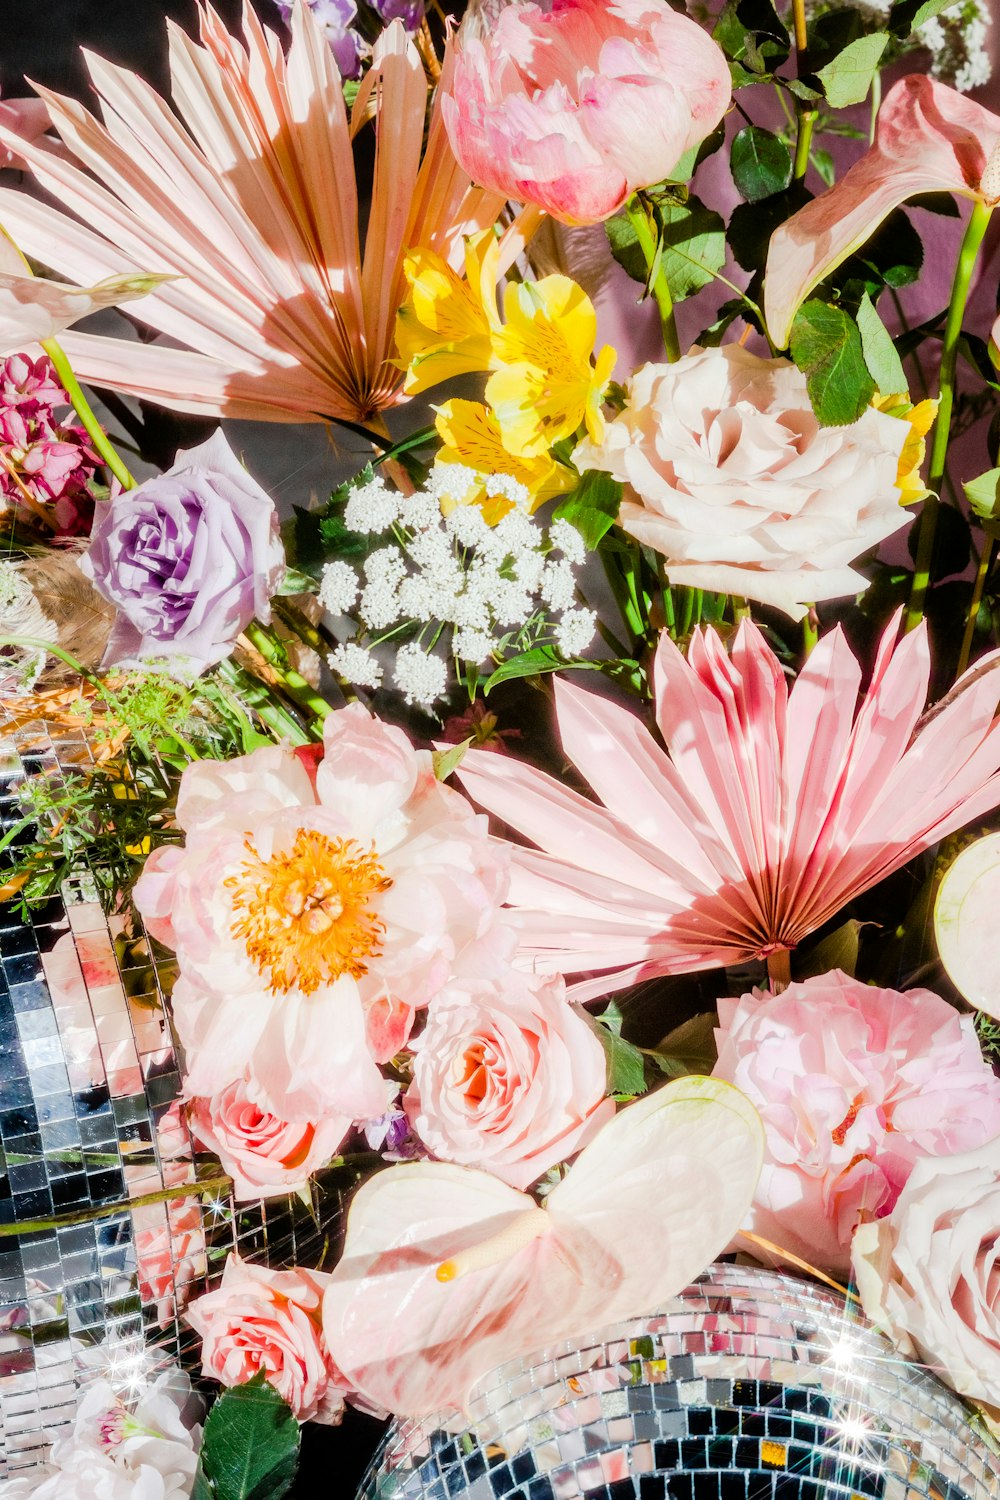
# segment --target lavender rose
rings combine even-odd
[[[1000,1139],[994,1139],[973,1150],[949,1156],[925,1158],[916,1164],[890,1216],[858,1227],[853,1244],[853,1268],[865,1313],[888,1332],[904,1355],[916,1355],[957,1391],[975,1400],[1000,1406]]]
[[[173,468],[97,508],[89,551],[79,563],[98,591],[120,611],[105,656],[105,665],[132,659],[185,658],[199,672],[228,656],[238,635],[255,615],[266,622],[270,616],[269,601],[283,577],[284,559],[273,502],[235,458],[226,438],[218,431],[202,446],[179,453]]]

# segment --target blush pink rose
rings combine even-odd
[[[756,1106],[765,1125],[766,1160],[746,1227],[819,1267],[844,1275],[850,1266],[852,1235],[860,1222],[889,1214],[916,1163],[922,1158],[947,1156],[977,1147],[1000,1133],[1000,1083],[982,1057],[971,1019],[928,990],[900,992],[872,988],[837,971],[790,986],[778,996],[759,992],[719,1001],[719,1059],[713,1074],[737,1085]]]
[[[821,427],[812,410],[804,376],[790,361],[764,358],[733,344],[693,351],[672,365],[646,364],[632,377],[624,410],[608,424],[601,444],[584,441],[573,454],[578,468],[608,472],[626,486],[619,519],[624,530],[665,557],[670,582],[758,599],[800,619],[810,602],[857,594],[868,581],[851,566],[856,559],[909,522],[896,481],[902,447],[911,430],[909,423],[870,408],[852,426]]]
[[[413,1082],[402,1100],[413,1130],[436,1157],[486,1170],[517,1189],[524,1189],[550,1167],[579,1150],[615,1112],[614,1102],[606,1098],[606,1057],[600,1041],[588,1023],[567,1001],[561,978],[541,980],[513,972],[500,979],[451,986],[432,1002],[424,1031],[414,1044]]]
[[[721,49],[701,27],[660,0],[555,0],[546,7],[514,0],[486,28],[465,22],[449,89],[443,99],[443,117],[456,158],[476,183],[517,201],[535,203],[566,224],[594,223],[612,215],[635,190],[665,179],[687,151],[707,137],[724,116],[732,95],[729,69]]]
[[[206,1247],[199,1197],[192,1195],[156,1204],[144,1205],[133,1210],[136,1258],[140,1291],[143,1302],[155,1304],[159,1328],[167,1328],[184,1309],[195,1285],[204,1278],[207,1270]],[[164,1186],[177,1186],[191,1179],[191,1164],[174,1160],[165,1164],[163,1171]]]
[[[853,1269],[866,1314],[885,1330],[905,1355],[917,1357],[962,1395],[1000,1407],[1000,1140],[992,1139],[973,1151],[917,1162],[890,1216],[858,1228],[853,1247]]]
[[[330,1116],[318,1122],[289,1122],[260,1108],[248,1095],[245,1079],[237,1080],[209,1098],[194,1098],[187,1109],[192,1132],[199,1142],[218,1156],[224,1170],[233,1178],[233,1198],[244,1201],[299,1192],[305,1188],[311,1175],[332,1157],[353,1125],[350,1117]]]
[[[345,1385],[327,1353],[322,1334],[320,1308],[329,1275],[301,1268],[279,1271],[248,1263],[233,1253],[228,1257],[220,1286],[196,1300],[188,1307],[187,1320],[202,1339],[202,1373],[228,1387],[247,1383],[261,1370],[300,1420],[332,1424],[342,1419]]]

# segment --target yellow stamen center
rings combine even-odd
[[[249,836],[245,845],[251,857],[226,883],[233,893],[232,936],[244,940],[248,954],[275,993],[286,993],[294,987],[308,994],[346,974],[356,978],[366,972],[368,959],[379,951],[385,923],[370,907],[371,899],[391,886],[373,850],[365,851],[355,841],[332,838],[312,829],[299,829],[291,847],[262,860]]]

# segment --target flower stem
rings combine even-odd
[[[785,990],[791,982],[790,950],[786,948],[774,950],[767,955],[766,960],[769,983],[772,994],[778,994]]]
[[[217,1175],[188,1183],[184,1183],[132,1198],[71,1211],[49,1218],[0,1223],[0,1236],[19,1236],[61,1228],[65,1226],[94,1222],[103,1218],[131,1212],[135,1209],[220,1190],[230,1190],[233,1180],[227,1175]]]
[[[797,129],[793,170],[793,178],[797,181],[804,178],[809,166],[813,132],[817,115],[816,110],[800,107],[797,111]]]
[[[278,742],[289,739],[294,746],[310,743],[310,738],[296,719],[280,704],[267,697],[268,689],[265,684],[245,673],[232,660],[225,660],[218,664],[215,670],[219,678],[233,689],[242,708],[240,695],[244,698],[262,723],[266,725]]]
[[[807,30],[805,0],[792,0],[792,8],[794,39],[796,52],[800,54],[804,53],[807,47]]]
[[[927,485],[931,493],[925,501],[918,526],[916,561],[904,626],[905,631],[913,629],[923,617],[925,599],[929,583],[939,505],[938,495],[945,473],[954,397],[957,356],[963,317],[980,249],[992,212],[992,205],[976,201],[958,255],[944,332],[939,379],[938,406],[931,452]]]
[[[956,677],[961,676],[968,665],[977,617],[992,559],[994,539],[991,534],[985,533],[972,593],[956,671]]]
[[[55,338],[41,341],[41,346],[51,361],[73,406],[94,446],[108,468],[124,489],[128,490],[136,487],[136,481],[127,468],[98,421],[77,379],[66,354]]]
[[[289,629],[295,633],[303,643],[316,653],[332,673],[328,658],[332,644],[327,641],[319,629],[301,612],[284,599],[275,597],[272,601],[272,609],[277,618]],[[339,673],[334,673],[338,686],[347,702],[359,702],[358,696],[351,685]]]
[[[676,362],[681,354],[673,307],[673,303],[661,257],[657,256],[658,247],[657,238],[648,214],[637,196],[633,196],[626,205],[626,212],[645,260],[651,281],[650,287],[659,311],[665,350],[668,362]]]
[[[274,633],[256,620],[252,620],[245,629],[244,635],[279,679],[290,696],[321,722],[333,711],[331,705],[290,665],[284,648]]]
[[[818,642],[819,636],[819,621],[815,605],[810,605],[802,621],[803,656],[807,659]]]

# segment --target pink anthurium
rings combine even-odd
[[[413,1163],[382,1172],[361,1186],[350,1209],[344,1254],[324,1297],[324,1335],[335,1365],[368,1400],[402,1415],[418,1416],[466,1407],[476,1382],[500,1364],[558,1341],[579,1337],[611,1322],[652,1312],[697,1276],[738,1231],[749,1208],[762,1164],[763,1130],[755,1109],[740,1091],[709,1078],[687,1077],[660,1088],[615,1116],[586,1147],[566,1176],[546,1197],[545,1207],[486,1173],[443,1163]]]
[[[776,348],[786,347],[794,314],[813,288],[870,238],[885,218],[905,201],[923,193],[945,191],[990,204],[1000,199],[1000,117],[959,92],[922,74],[904,76],[888,93],[880,110],[874,144],[831,190],[809,203],[775,231],[770,243],[765,275],[764,308],[767,326]]]

